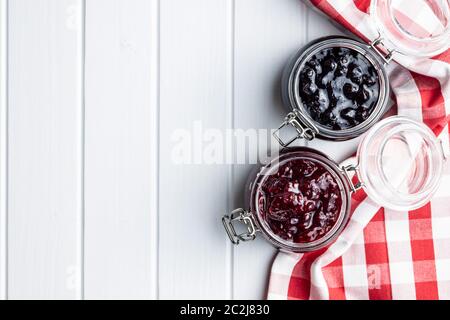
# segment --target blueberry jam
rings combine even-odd
[[[342,200],[339,186],[334,176],[319,162],[303,159],[294,159],[280,166],[277,172],[267,176],[261,183],[258,198],[259,211],[263,219],[274,233],[282,239],[296,243],[310,243],[326,236],[336,224],[341,213]]]
[[[300,86],[299,90],[301,98],[306,110],[315,121],[329,129],[336,130],[342,130],[352,128],[367,120],[373,111],[379,99],[380,81],[376,70],[366,57],[354,50],[346,48],[335,47],[323,50],[311,57],[305,64],[300,75]]]

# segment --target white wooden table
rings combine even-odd
[[[179,128],[190,128],[197,119],[210,128],[276,128],[283,116],[279,93],[280,73],[289,56],[310,40],[320,36],[339,33],[327,20],[308,9],[298,0],[1,0],[1,25],[0,204],[0,297],[9,299],[36,298],[81,299],[126,298],[259,299],[265,297],[269,268],[276,252],[268,243],[262,240],[232,248],[220,224],[221,214],[244,204],[242,189],[251,165],[181,166],[171,163],[172,132]],[[336,144],[316,141],[311,144],[341,161],[355,149],[356,141]]]

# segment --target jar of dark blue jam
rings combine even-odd
[[[365,132],[379,120],[387,110],[390,90],[389,81],[385,66],[389,62],[390,56],[384,55],[375,48],[376,44],[368,45],[350,38],[334,36],[318,39],[296,53],[286,66],[282,80],[282,95],[284,106],[290,110],[283,123],[274,135],[284,148],[300,138],[310,140],[317,138],[336,140],[348,140],[359,136]],[[297,134],[286,142],[282,139],[280,133],[287,125],[295,128]]]

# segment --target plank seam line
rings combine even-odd
[[[160,190],[160,156],[161,152],[160,139],[160,110],[161,106],[160,93],[161,69],[161,4],[161,0],[158,0],[157,5],[157,23],[158,27],[157,36],[157,67],[158,65],[157,74],[157,120],[157,149],[157,186],[156,190],[157,206],[156,222],[157,226],[157,236],[156,234],[157,242],[156,246],[157,250],[157,258],[156,275],[157,279],[156,288],[156,298],[159,299],[160,297],[160,285],[159,281],[160,271],[159,267],[160,249],[160,204],[159,200]]]
[[[86,88],[86,0],[81,0],[80,29],[81,27],[80,38],[81,36],[80,47],[81,47],[80,62],[81,73],[80,78],[80,94],[81,98],[80,105],[80,196],[79,229],[80,235],[79,262],[80,266],[79,277],[79,300],[85,300],[85,174],[86,152],[86,94],[85,96]]]
[[[161,94],[160,90],[161,72],[161,0],[155,0],[152,15],[155,20],[154,24],[156,29],[155,34],[154,46],[153,51],[154,57],[152,62],[155,66],[155,70],[154,97],[152,103],[154,107],[154,118],[152,122],[154,126],[154,139],[152,143],[154,151],[153,159],[154,163],[154,173],[155,175],[153,183],[154,195],[154,204],[152,207],[151,219],[153,235],[151,239],[153,243],[152,249],[155,251],[152,258],[153,269],[151,295],[154,299],[158,300],[160,297],[160,285],[159,281],[160,275],[160,268],[159,264],[160,258],[160,183],[160,155],[161,151],[160,138],[160,120]]]

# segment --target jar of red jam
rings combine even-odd
[[[378,35],[372,43],[368,44],[347,37],[335,36],[317,39],[297,52],[291,59],[285,68],[282,79],[282,93],[283,103],[289,112],[283,123],[273,135],[284,148],[298,139],[311,140],[315,138],[334,140],[347,140],[360,136],[375,124],[387,110],[390,92],[389,79],[385,68],[396,54],[410,56],[433,56],[446,50],[450,43],[450,15],[449,2],[445,0],[431,0],[420,13],[428,16],[434,27],[426,32],[419,32],[410,19],[405,19],[411,8],[422,8],[425,2],[421,0],[406,0],[372,0],[370,10],[370,16],[373,23],[373,33]],[[291,138],[283,139],[281,131],[288,126],[294,127],[296,134]]]
[[[446,154],[442,144],[427,126],[404,117],[395,116],[381,121],[365,134],[359,146],[354,162],[342,167],[320,151],[304,147],[284,149],[279,156],[257,170],[249,179],[246,209],[238,209],[224,216],[222,221],[229,238],[234,244],[255,239],[260,233],[276,247],[286,251],[297,252],[307,252],[322,248],[333,242],[345,227],[349,219],[352,193],[362,188],[372,200],[381,206],[398,210],[407,211],[419,208],[428,202],[439,186]],[[352,180],[353,174],[357,175],[357,183]],[[237,224],[241,224],[242,232],[238,230]]]

